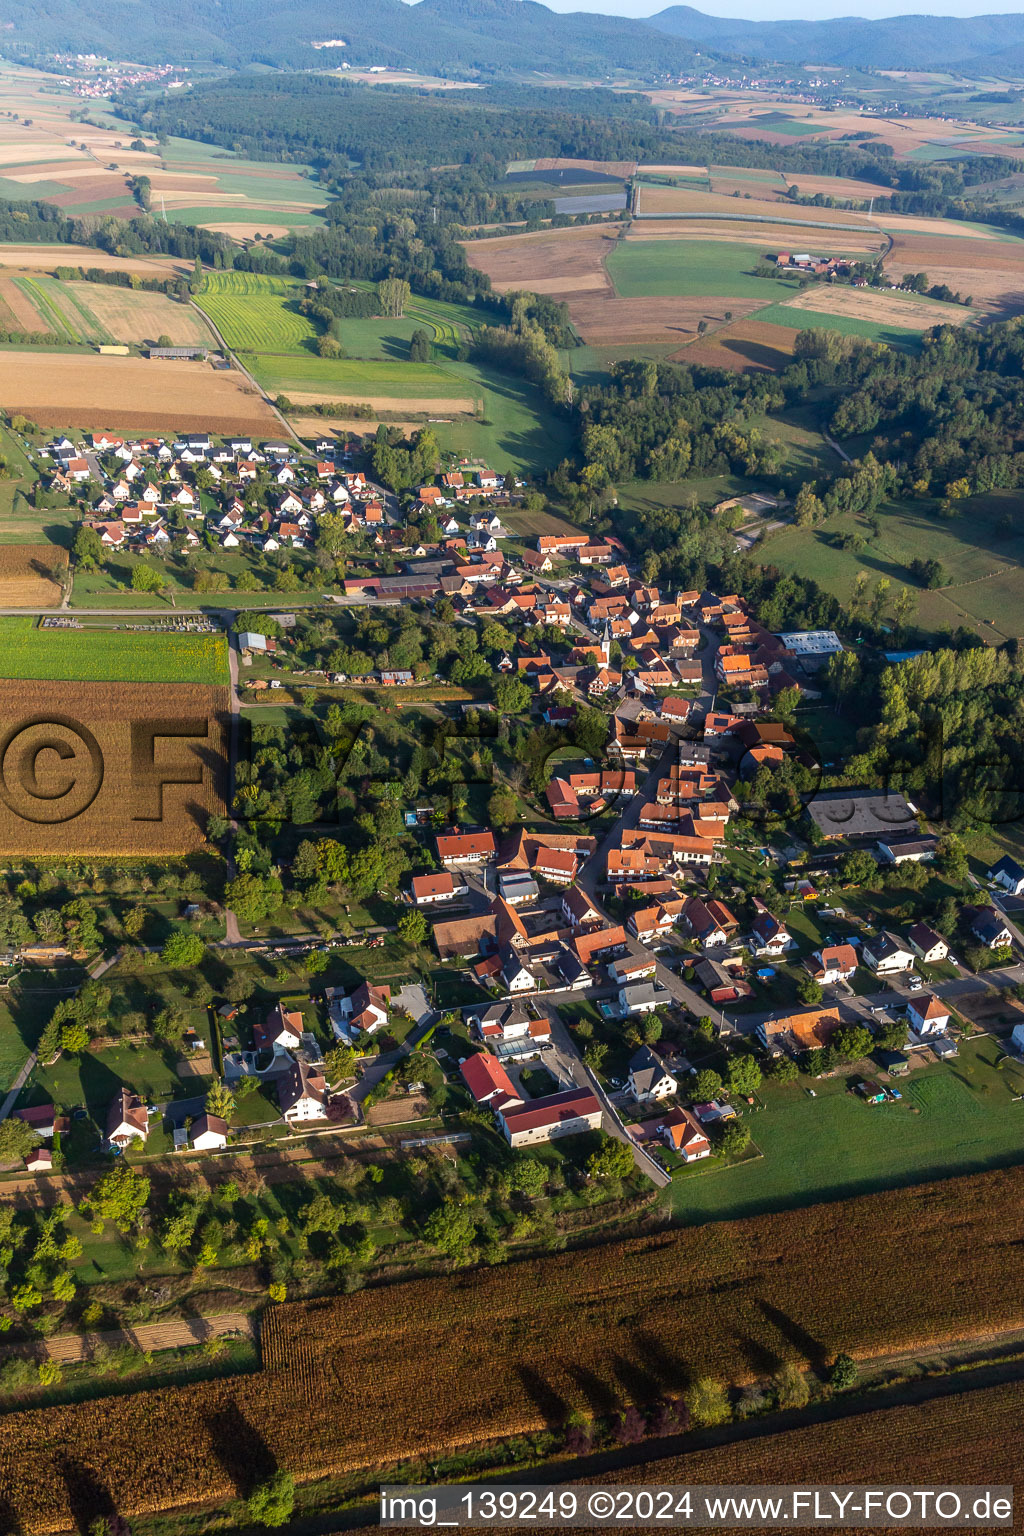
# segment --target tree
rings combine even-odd
[[[73,551],[76,562],[83,570],[94,570],[104,559],[104,549],[100,536],[95,529],[84,526],[77,531],[73,546]]]
[[[512,790],[504,784],[499,784],[494,790],[488,802],[488,822],[499,831],[506,831],[518,818],[518,799]]]
[[[840,1391],[846,1390],[853,1386],[858,1376],[858,1368],[856,1363],[850,1355],[841,1353],[836,1356],[829,1369],[828,1376],[828,1382],[835,1390]]]
[[[422,328],[417,328],[413,333],[410,341],[409,356],[411,363],[430,363],[432,354],[432,339],[429,332]]]
[[[751,1140],[750,1132],[746,1125],[738,1121],[734,1121],[726,1125],[719,1143],[719,1148],[723,1156],[730,1157],[736,1156],[746,1150]]]
[[[694,1423],[701,1426],[713,1426],[727,1422],[732,1415],[726,1390],[719,1383],[708,1377],[702,1377],[693,1382],[684,1394],[684,1401]]]
[[[60,1035],[60,1049],[69,1054],[81,1054],[88,1049],[90,1037],[88,1028],[84,1022],[78,1021],[71,1021],[63,1026]]]
[[[122,1161],[116,1167],[100,1179],[86,1199],[87,1208],[100,1220],[111,1220],[121,1233],[127,1233],[138,1221],[147,1204],[150,1190],[150,1179]]]
[[[423,913],[418,910],[414,909],[406,913],[398,920],[397,929],[399,935],[405,943],[411,946],[420,946],[425,942],[428,930],[427,921]]]
[[[508,675],[500,678],[495,687],[494,694],[495,705],[502,714],[515,715],[523,713],[529,706],[531,695],[530,687],[517,676]],[[607,734],[607,722],[605,722],[605,734]]]
[[[723,1089],[723,1082],[719,1073],[712,1069],[705,1068],[697,1072],[693,1081],[692,1090],[694,1101],[704,1103],[716,1099]]]
[[[37,1138],[30,1126],[20,1119],[10,1118],[0,1122],[0,1164],[12,1163],[23,1158],[33,1146],[37,1144]]]
[[[590,1156],[587,1163],[587,1172],[592,1178],[607,1179],[625,1179],[634,1167],[632,1151],[624,1142],[612,1137],[605,1137],[599,1149]]]
[[[329,1050],[324,1054],[323,1065],[328,1082],[332,1084],[342,1081],[352,1076],[355,1068],[356,1054],[352,1048],[344,1045],[338,1045]]]
[[[730,1090],[745,1096],[752,1096],[760,1086],[762,1079],[762,1071],[756,1059],[751,1055],[737,1055],[730,1058],[727,1071],[727,1079]]]
[[[63,1271],[54,1277],[52,1288],[53,1299],[64,1302],[69,1302],[73,1300],[77,1290],[77,1286],[73,1277],[69,1272]]]
[[[809,1006],[815,1006],[821,1003],[823,998],[823,990],[821,985],[815,978],[808,974],[803,974],[798,978],[796,988],[798,997],[801,1002]]]
[[[873,1042],[869,1032],[863,1025],[841,1025],[832,1035],[830,1043],[842,1060],[850,1061],[859,1060],[871,1051]]]
[[[291,1474],[283,1470],[279,1470],[255,1489],[246,1501],[246,1509],[249,1516],[257,1524],[272,1528],[283,1526],[290,1519],[294,1509],[295,1495],[294,1481]]]
[[[779,1368],[772,1377],[772,1383],[776,1396],[777,1403],[780,1408],[802,1408],[808,1403],[810,1396],[810,1386],[804,1374],[795,1364],[790,1362]]]
[[[424,1234],[429,1242],[449,1257],[457,1260],[463,1258],[476,1236],[476,1228],[468,1211],[454,1200],[448,1199],[429,1216],[424,1226]]]
[[[854,849],[842,855],[838,862],[838,873],[843,883],[850,885],[867,885],[876,877],[878,869],[876,861],[865,849]]]
[[[152,567],[140,563],[135,565],[132,571],[131,584],[133,591],[146,593],[162,591],[166,583],[164,575]]]
[[[378,283],[376,292],[378,304],[382,315],[389,318],[402,318],[405,306],[408,301],[411,291],[409,283],[403,279],[387,278]]]
[[[509,1175],[510,1184],[513,1189],[532,1199],[536,1198],[543,1194],[549,1176],[544,1165],[537,1159],[525,1154],[521,1154],[514,1158]]]
[[[204,1106],[207,1114],[229,1121],[235,1110],[236,1104],[234,1096],[222,1080],[216,1080],[211,1085],[206,1096]]]
[[[165,943],[161,953],[161,959],[165,965],[181,969],[193,969],[201,963],[206,953],[206,947],[202,939],[195,934],[182,930],[171,934]]]
[[[224,894],[225,905],[244,923],[255,924],[279,910],[283,897],[283,891],[280,880],[273,876],[260,876],[246,870],[227,883]]]

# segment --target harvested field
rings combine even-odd
[[[6,307],[12,314],[15,329],[19,329],[27,333],[47,331],[51,329],[29,297],[17,283],[13,277],[2,277],[0,281],[0,294]]]
[[[352,404],[369,406],[372,410],[391,412],[420,412],[436,415],[471,414],[476,410],[478,402],[471,397],[433,397],[364,395],[360,390],[348,391],[352,396]],[[299,407],[328,403],[336,396],[326,391],[300,391],[288,390],[287,398],[292,404]]]
[[[845,198],[864,201],[889,195],[890,189],[869,182],[843,177],[821,176],[796,172],[784,174],[787,186],[795,186],[801,195],[808,196],[822,195],[840,199]]]
[[[860,230],[824,231],[820,241],[815,239],[814,228],[800,223],[798,211],[789,222],[769,224],[755,221],[682,219],[634,220],[630,227],[628,243],[666,239],[714,240],[722,243],[757,244],[766,255],[785,247],[801,249],[808,240],[822,247],[825,254],[850,256],[879,252],[885,244],[884,235],[870,227]],[[784,215],[786,205],[779,204],[779,219]]]
[[[575,1410],[602,1415],[631,1402],[647,1407],[705,1373],[726,1384],[762,1379],[784,1362],[819,1366],[843,1350],[862,1360],[971,1340],[1022,1326],[1024,1306],[1017,1283],[1024,1230],[1024,1170],[1020,1167],[740,1221],[712,1223],[489,1269],[475,1269],[272,1308],[263,1313],[262,1370],[255,1374],[124,1395],[117,1403],[117,1433],[112,1435],[109,1400],[8,1412],[0,1420],[0,1494],[12,1526],[30,1535],[74,1528],[83,1486],[68,1472],[67,1447],[74,1446],[76,1463],[116,1492],[123,1517],[233,1496],[261,1454],[301,1479],[364,1468],[564,1423]],[[925,1444],[945,1455],[945,1435],[899,1436],[916,1478]],[[494,1317],[506,1318],[516,1331],[516,1370],[499,1369],[504,1344],[494,1335]],[[764,1441],[752,1440],[741,1454],[757,1457],[752,1483],[765,1480]],[[797,1480],[815,1480],[821,1461],[793,1464]],[[1008,1455],[1019,1457],[1015,1420],[1006,1436]],[[864,1445],[877,1458],[879,1438],[871,1435]]]
[[[703,177],[708,175],[708,166],[657,164],[644,164],[638,167],[640,174],[676,176],[681,177]]]
[[[374,435],[381,421],[375,418],[304,416],[289,416],[290,424],[299,436],[305,438],[317,438],[328,432],[346,436]],[[414,420],[392,420],[389,415],[386,419],[388,426],[394,426],[407,433],[418,431],[424,424],[424,419]]]
[[[542,535],[549,536],[568,536],[577,531],[573,526],[552,514],[543,511],[531,512],[520,508],[510,509],[502,515],[504,523],[517,534],[529,538],[535,538]]]
[[[173,257],[118,257],[89,246],[54,244],[0,244],[0,267],[13,267],[36,271],[53,272],[57,266],[75,266],[161,277],[181,274],[191,270],[191,264]]]
[[[0,808],[0,849],[5,855],[89,854],[149,856],[187,852],[204,844],[206,816],[225,810],[229,716],[227,688],[185,684],[114,683],[89,681],[49,682],[4,680],[0,686],[5,731],[2,751],[4,795]],[[150,722],[157,732],[146,744],[133,743],[133,728]],[[165,782],[161,791],[152,772],[155,762]],[[44,708],[46,724],[38,723]]]
[[[212,333],[194,308],[157,293],[138,292],[109,285],[75,283],[67,285],[69,297],[81,301],[104,328],[120,342],[154,342],[165,333],[176,346],[217,346]]]
[[[542,291],[570,293],[577,290],[573,285],[578,279],[595,279],[604,283],[603,259],[616,243],[618,231],[600,226],[583,227],[465,242],[464,247],[470,264],[487,273],[496,289],[502,292],[522,287],[535,289],[538,279],[546,285]]]
[[[251,239],[260,236],[268,238],[276,238],[289,234],[292,227],[254,219],[252,222],[236,221],[204,222],[203,227],[214,232],[227,234],[238,240]]]
[[[885,213],[875,213],[874,222],[894,236],[904,232],[971,240],[973,242],[1004,243],[1005,238],[1002,232],[985,226],[974,225],[961,221],[952,222],[946,220]]]
[[[532,169],[539,171],[566,170],[581,170],[626,179],[634,174],[638,163],[634,160],[601,161],[595,160],[553,157],[543,157],[530,162]]]
[[[924,331],[938,324],[965,325],[977,318],[974,311],[958,305],[944,304],[876,290],[813,284],[802,293],[783,301],[781,307],[790,310],[820,314],[848,316],[862,320],[909,330]]]
[[[779,219],[778,205],[765,197],[737,198],[714,192],[704,192],[689,189],[642,185],[638,194],[637,216],[678,213],[714,215],[737,214],[754,219],[759,217]],[[851,213],[845,210],[801,206],[793,215],[808,224],[837,224],[856,229],[871,228],[864,215]],[[742,190],[748,191],[756,185],[750,182]]]
[[[429,1100],[424,1095],[402,1095],[402,1097],[373,1105],[366,1114],[366,1123],[374,1127],[405,1124],[428,1116],[430,1112]]]
[[[0,404],[5,410],[24,414],[44,426],[170,430],[250,431],[269,436],[279,429],[278,419],[263,399],[234,372],[216,372],[201,362],[13,351],[4,354],[6,365],[0,378]]]
[[[792,360],[797,329],[791,331],[777,325],[760,322],[755,318],[727,326],[688,344],[670,360],[740,371],[776,371],[787,366]]]
[[[759,300],[728,297],[638,297],[620,298],[604,295],[594,298],[569,299],[570,317],[586,343],[596,345],[662,342],[697,334],[700,321],[724,323],[726,311],[743,317],[759,307]]]
[[[907,271],[926,271],[931,283],[945,284],[955,291],[972,297],[976,306],[1000,318],[1009,317],[1024,310],[1024,245],[1005,242],[975,243],[968,247],[961,239],[898,234],[894,238],[893,247],[885,262],[886,271],[894,278]]]
[[[0,547],[0,608],[33,608],[58,607],[62,596],[61,580],[54,580],[53,571],[67,572],[68,553],[55,544],[20,544]]]

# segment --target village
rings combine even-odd
[[[952,1061],[975,1028],[959,1001],[1019,988],[1024,938],[1011,915],[1024,895],[1024,868],[1005,856],[972,901],[913,904],[933,869],[949,868],[958,854],[899,792],[852,786],[823,788],[820,758],[793,720],[797,704],[829,696],[830,666],[845,650],[835,631],[767,632],[738,593],[665,592],[638,579],[620,540],[564,531],[525,541],[509,527],[522,490],[483,467],[445,470],[400,503],[323,438],[307,461],[291,445],[193,435],[173,444],[94,435],[89,445],[54,441],[55,488],[105,484],[87,523],[107,550],[180,539],[197,546],[316,549],[326,518],[338,516],[366,575],[345,574],[333,604],[448,612],[456,625],[505,637],[489,655],[492,692],[551,738],[543,787],[509,830],[454,823],[435,803],[405,817],[423,872],[410,875],[401,896],[432,950],[481,1000],[441,1009],[409,980],[399,1004],[373,973],[255,1016],[223,1003],[217,1017],[224,1080],[208,1096],[156,1106],[124,1083],[110,1101],[102,1144],[112,1152],[146,1155],[147,1143],[182,1153],[229,1153],[239,1134],[231,1116],[255,1086],[276,1135],[366,1131],[381,1082],[425,1104],[413,1072],[429,1069],[444,1090],[445,1114],[427,1119],[460,1130],[460,1103],[484,1110],[512,1149],[600,1131],[627,1147],[637,1170],[660,1187],[690,1163],[747,1157],[761,1080],[843,1080],[867,1104],[899,1103],[906,1075]],[[256,615],[235,638],[248,689],[370,682],[402,699],[439,675],[424,661],[404,669],[368,660],[362,673],[302,670],[294,659],[294,615],[262,632]],[[26,1160],[32,1172],[49,1172],[53,1131],[67,1125],[64,1105],[18,1109],[41,1138]],[[477,729],[499,706],[481,697],[455,711]],[[779,785],[797,807],[787,821],[769,810]],[[256,481],[269,490],[259,510],[245,496]],[[876,907],[869,888],[909,899]],[[1024,1055],[1024,1028],[1017,1026],[1006,1049]]]

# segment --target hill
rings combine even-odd
[[[755,60],[788,63],[816,63],[855,68],[946,70],[985,64],[995,72],[1016,73],[1024,56],[1024,14],[998,14],[965,18],[907,15],[876,20],[853,17],[815,21],[754,22],[713,17],[688,6],[673,6],[650,17],[646,25],[696,45]]]

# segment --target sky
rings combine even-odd
[[[820,19],[853,15],[874,18],[906,14],[923,14],[966,17],[983,14],[1020,12],[1021,0],[929,0],[926,5],[916,6],[906,0],[846,0],[712,0],[693,7],[714,16],[758,20]],[[582,11],[638,17],[649,16],[671,4],[671,0],[596,0],[542,0],[550,9],[561,12]]]

